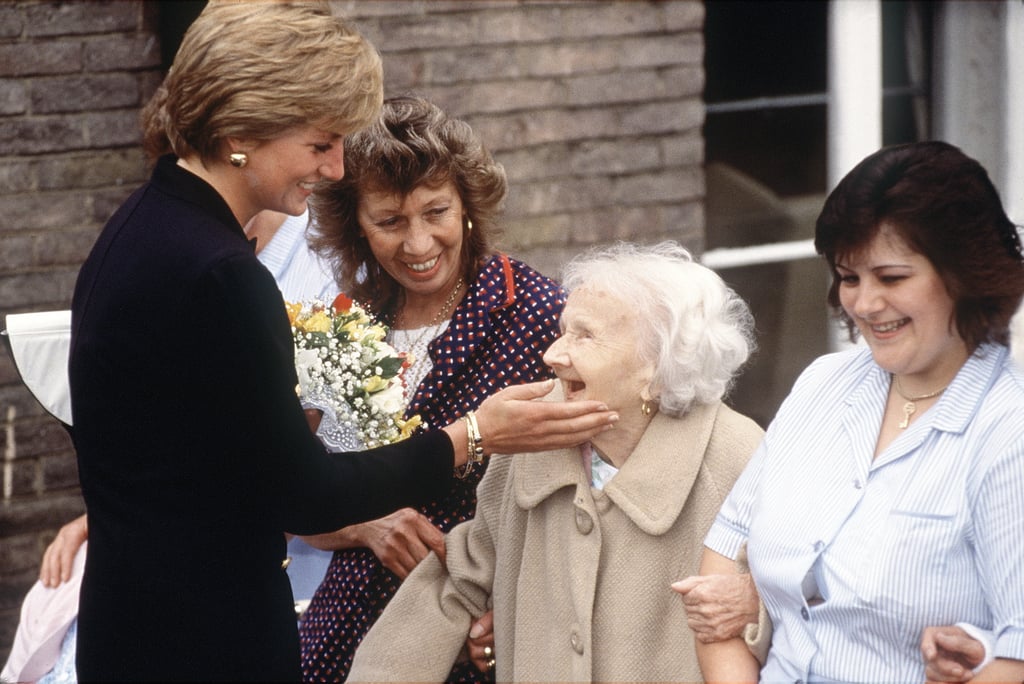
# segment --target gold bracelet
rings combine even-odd
[[[484,450],[482,446],[482,437],[474,411],[468,411],[466,417],[469,429],[468,434],[470,451],[468,455],[477,464],[482,463],[484,456]]]
[[[472,473],[476,465],[482,463],[484,455],[484,451],[482,445],[482,441],[475,415],[473,411],[469,411],[462,419],[466,422],[467,432],[467,460],[465,465],[455,470],[455,476],[459,479],[465,479]]]

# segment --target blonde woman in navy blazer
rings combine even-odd
[[[375,452],[329,456],[310,432],[297,398],[290,327],[274,278],[257,260],[241,226],[264,208],[298,216],[315,184],[343,176],[343,137],[375,119],[382,103],[381,62],[373,48],[321,3],[211,3],[189,30],[165,82],[145,111],[147,150],[162,155],[149,182],[133,194],[110,220],[83,266],[74,292],[70,376],[76,446],[90,539],[80,603],[77,668],[80,681],[299,680],[299,651],[292,597],[284,568],[285,532],[321,533],[424,500],[448,485],[452,469],[467,463],[467,427],[463,421]],[[557,442],[574,443],[607,426],[611,415],[561,405],[551,409],[530,400],[549,387],[511,388],[478,410],[485,451],[512,452]]]

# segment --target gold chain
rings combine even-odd
[[[897,393],[905,402],[903,408],[904,415],[899,425],[900,429],[905,429],[909,424],[911,415],[915,413],[917,409],[915,402],[935,397],[942,393],[948,388],[948,384],[938,390],[915,397],[907,396],[902,390],[898,376],[892,375],[893,387]]]
[[[460,277],[441,308],[434,316],[424,329],[410,345],[410,349],[405,351],[410,351],[421,343],[426,335],[450,315],[457,296],[465,283],[464,277]],[[405,318],[403,308],[396,320],[396,325]]]

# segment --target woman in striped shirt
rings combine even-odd
[[[1007,351],[1009,322],[1024,293],[1024,265],[1018,235],[983,167],[956,148],[938,141],[884,148],[863,161],[832,191],[817,222],[815,246],[825,258],[835,279],[827,296],[854,339],[860,334],[867,344],[817,359],[800,377],[707,535],[701,574],[735,573],[734,559],[746,543],[751,572],[774,626],[773,643],[761,672],[741,639],[697,645],[705,679],[719,681],[886,682],[925,681],[925,666],[919,648],[923,630],[930,625],[967,621],[995,634],[994,660],[977,674],[978,679],[1021,681],[1024,674],[1024,537],[1020,534],[1024,511],[1024,376]]]

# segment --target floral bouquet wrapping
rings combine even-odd
[[[404,420],[405,401],[403,373],[407,365],[405,355],[398,352],[385,341],[386,329],[375,321],[346,295],[340,294],[329,307],[318,300],[286,304],[295,344],[295,361],[299,384],[297,390],[303,407],[320,409],[325,415],[316,434],[334,451],[349,451],[389,444],[408,437],[422,422],[418,415]]]

